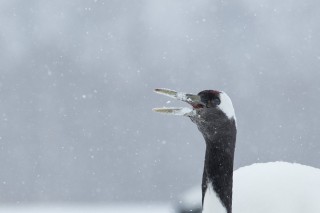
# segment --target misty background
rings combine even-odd
[[[204,153],[204,142],[201,135],[188,118],[160,115],[150,111],[153,107],[186,105],[152,93],[154,88],[162,87],[196,94],[203,89],[214,89],[226,91],[232,99],[236,111],[238,128],[235,168],[258,162],[279,161],[295,162],[320,168],[319,120],[320,116],[320,2],[315,0],[298,1],[288,0],[237,1],[215,0],[72,0],[40,1],[1,0],[0,6],[0,203],[57,202],[87,202],[100,203],[123,202],[174,202],[182,192],[201,182]]]

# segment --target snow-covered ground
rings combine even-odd
[[[249,213],[253,212],[264,213],[288,213],[300,213],[304,212],[311,213],[320,213],[320,169],[300,164],[283,162],[270,162],[264,163],[253,164],[249,166],[242,167],[234,172],[233,185],[233,212],[238,213]],[[192,209],[201,209],[201,188],[199,184],[185,193],[181,200],[180,208],[186,211]]]
[[[128,204],[106,205],[52,205],[54,204],[46,205],[18,205],[20,206],[7,205],[9,206],[3,205],[0,206],[0,212],[7,213],[152,213],[173,213],[172,207],[168,204],[148,204],[144,205],[136,204]]]

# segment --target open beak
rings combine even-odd
[[[153,111],[161,113],[175,115],[179,115],[191,117],[196,115],[196,110],[194,109],[200,108],[204,108],[202,107],[206,105],[205,104],[201,102],[201,100],[200,96],[196,95],[179,92],[173,91],[175,90],[166,89],[160,88],[162,89],[155,89],[154,91],[159,94],[167,96],[171,98],[185,102],[191,105],[192,107],[193,108],[181,107],[177,108],[175,107],[165,108],[167,107],[161,108],[154,108]]]

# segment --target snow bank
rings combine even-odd
[[[234,172],[233,197],[233,213],[239,213],[300,213],[304,212],[311,213],[320,213],[320,169],[298,164],[283,162],[271,162],[267,163],[260,163],[240,168]],[[196,209],[201,208],[201,184],[187,191],[181,199],[179,207],[181,209]],[[254,212],[253,210],[258,210]]]
[[[169,205],[132,205],[124,204],[122,205],[107,205],[109,206],[101,205],[38,205],[14,206],[0,206],[0,212],[11,213],[152,213],[172,213],[173,211]]]
[[[255,209],[259,210],[260,213],[288,213],[286,212],[295,213],[307,212],[310,213],[320,213],[320,170],[312,167],[302,165],[283,162],[269,162],[271,163],[255,164],[238,169],[234,174],[233,207],[235,213],[250,213],[250,210]]]

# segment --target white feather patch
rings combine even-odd
[[[234,118],[232,119],[236,120],[235,113],[232,102],[230,98],[226,93],[222,92],[220,94],[220,100],[221,102],[219,106],[217,107],[221,109],[220,110],[224,112],[229,119],[230,119]]]
[[[217,195],[213,188],[212,183],[208,183],[207,190],[206,189],[203,205],[203,209],[202,213],[227,213],[227,212],[226,208],[222,205],[222,203],[220,199]]]

